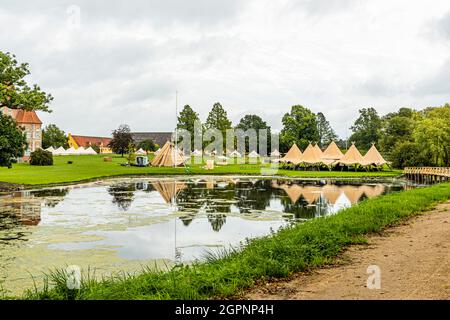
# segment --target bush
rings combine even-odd
[[[422,148],[417,144],[413,142],[406,141],[404,142],[399,142],[396,144],[391,152],[390,157],[392,164],[394,168],[415,167],[427,166],[431,165],[431,156],[423,152]]]
[[[53,165],[53,157],[52,153],[41,149],[37,149],[37,150],[31,153],[30,161],[30,165],[45,166],[49,166]]]

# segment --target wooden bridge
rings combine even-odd
[[[419,182],[426,183],[430,183],[441,182],[450,180],[450,167],[406,167],[402,173],[409,179]]]

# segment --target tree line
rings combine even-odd
[[[450,104],[437,107],[429,107],[423,110],[416,110],[412,108],[401,108],[397,111],[380,116],[375,108],[360,108],[359,116],[351,127],[352,134],[348,140],[339,139],[323,112],[315,113],[301,105],[294,105],[282,118],[282,128],[279,134],[280,152],[286,152],[295,143],[304,150],[310,142],[315,143],[324,148],[334,139],[339,147],[345,150],[349,142],[354,142],[362,152],[367,151],[374,142],[385,157],[392,162],[394,167],[399,168],[406,166],[450,166]],[[36,84],[31,85],[25,80],[30,73],[28,64],[18,62],[13,54],[0,52],[0,108],[31,110],[50,112],[50,104],[54,97],[40,89]],[[10,116],[0,112],[0,166],[10,167],[16,158],[22,157],[27,146],[25,134]],[[213,105],[205,121],[201,126],[201,130],[213,128],[218,130],[226,137],[225,133],[228,129],[255,130],[266,129],[271,137],[271,127],[257,114],[244,115],[234,127],[223,106],[218,102]],[[121,154],[129,153],[130,147],[153,151],[159,147],[152,141],[145,140],[135,147],[129,126],[123,125],[112,132],[113,139],[110,145],[114,152]],[[42,137],[43,141],[43,148],[60,146],[67,147],[67,135],[55,125],[51,124],[44,128]],[[199,114],[186,104],[178,116],[177,128],[187,130],[193,138],[198,133],[194,132],[196,121],[200,122]]]

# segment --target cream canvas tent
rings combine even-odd
[[[235,150],[228,155],[231,157],[241,157],[241,154],[236,150]]]
[[[137,150],[135,154],[140,155],[146,155],[146,152],[141,148],[138,150]]]
[[[299,164],[301,161],[302,153],[296,144],[295,143],[284,157],[280,159],[280,162],[287,163],[291,163],[295,165]]]
[[[162,166],[166,167],[179,166],[184,164],[185,160],[185,158],[183,154],[178,150],[176,150],[172,142],[166,142],[166,144],[161,148],[161,152],[156,156],[155,157],[151,163],[152,166],[156,166],[160,167]]]
[[[321,152],[320,148],[312,146],[310,143],[303,153],[300,160],[300,163],[309,164],[319,164],[323,162],[321,158]]]
[[[96,155],[97,153],[92,147],[88,147],[84,152],[84,154],[89,155]]]
[[[372,144],[372,146],[363,158],[364,165],[382,166],[389,163],[382,157],[382,156],[378,151],[374,144]]]
[[[54,156],[55,155],[64,155],[66,151],[62,146],[58,148],[52,152]]]
[[[248,154],[248,157],[251,158],[255,158],[259,157],[259,154],[254,150]]]
[[[342,158],[344,155],[341,151],[337,145],[334,141],[332,141],[322,154],[322,159],[327,160],[332,160],[336,161],[342,159]]]
[[[354,143],[352,143],[352,145],[348,150],[344,156],[338,162],[342,165],[350,166],[351,165],[363,165],[364,161],[363,157],[359,151],[356,147]]]
[[[161,148],[157,148],[159,149],[155,151],[154,154],[156,156],[160,154],[161,152]]]

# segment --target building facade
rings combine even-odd
[[[132,135],[133,140],[135,144],[136,145],[145,140],[151,140],[156,144],[157,144],[161,147],[168,141],[172,141],[172,132],[133,132]]]
[[[113,138],[103,137],[83,136],[77,135],[73,135],[69,133],[68,136],[68,141],[69,147],[73,147],[73,148],[77,149],[80,147],[88,148],[89,147],[97,146],[102,154],[112,153],[112,150],[108,146],[112,139]]]
[[[18,126],[25,132],[28,145],[23,158],[18,160],[28,161],[30,157],[31,152],[33,152],[39,148],[42,148],[42,123],[35,111],[26,111],[19,109],[12,109],[5,107],[1,107],[0,112],[10,116],[16,121]]]

